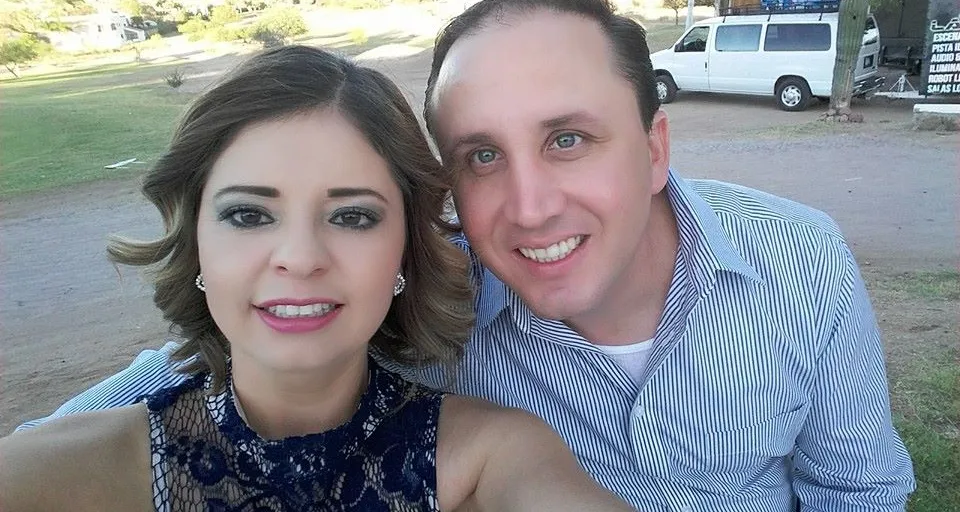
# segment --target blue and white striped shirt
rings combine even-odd
[[[803,511],[901,511],[915,485],[910,458],[892,425],[882,347],[870,302],[854,258],[835,223],[822,212],[761,192],[717,181],[684,180],[671,171],[667,190],[679,224],[680,242],[675,271],[646,372],[638,385],[614,360],[560,322],[538,319],[506,286],[475,261],[478,322],[451,387],[438,370],[398,370],[412,380],[527,410],[545,419],[564,437],[586,469],[601,483],[644,511],[792,511],[797,498]],[[130,404],[138,395],[183,381],[167,367],[174,343],[143,354],[131,366],[63,405],[51,418],[75,412]]]

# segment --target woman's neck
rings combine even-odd
[[[263,438],[273,440],[317,433],[333,429],[349,421],[357,409],[358,404],[368,385],[369,373],[366,352],[355,357],[333,361],[327,368],[320,368],[307,372],[283,372],[270,368],[265,368],[243,358],[233,357],[232,372],[235,399],[248,425]]]

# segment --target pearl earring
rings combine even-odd
[[[201,272],[200,274],[198,274],[195,280],[195,284],[197,288],[203,292],[207,291],[206,290],[205,287],[205,283]]]

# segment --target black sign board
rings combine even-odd
[[[960,95],[960,0],[929,0],[928,19],[926,38],[926,57],[923,69],[921,92],[925,95],[933,96]]]

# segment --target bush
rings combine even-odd
[[[266,11],[256,25],[256,29],[262,31],[271,32],[285,39],[294,37],[303,34],[307,32],[306,22],[298,9],[294,7],[288,7],[276,6]]]
[[[352,44],[358,46],[363,44],[367,42],[368,38],[365,31],[362,27],[358,27],[351,30],[349,36]]]
[[[285,38],[279,34],[261,26],[253,26],[246,34],[245,39],[258,42],[262,45],[263,48],[271,48],[281,46],[285,44]]]
[[[164,81],[171,87],[175,89],[180,87],[184,81],[184,75],[182,71],[178,68],[172,71],[164,76]]]
[[[157,20],[157,29],[159,35],[163,35],[178,34],[178,26],[176,22],[167,20],[166,19]]]
[[[240,19],[240,14],[230,5],[217,5],[211,11],[210,18],[210,22],[216,25],[224,25],[241,20]]]
[[[188,40],[195,41],[202,39],[204,37],[204,33],[211,28],[212,24],[198,17],[194,17],[187,20],[178,27],[179,32],[186,35]]]
[[[205,37],[210,40],[218,42],[227,42],[241,39],[245,39],[243,31],[231,27],[221,26],[216,26],[205,32]]]

